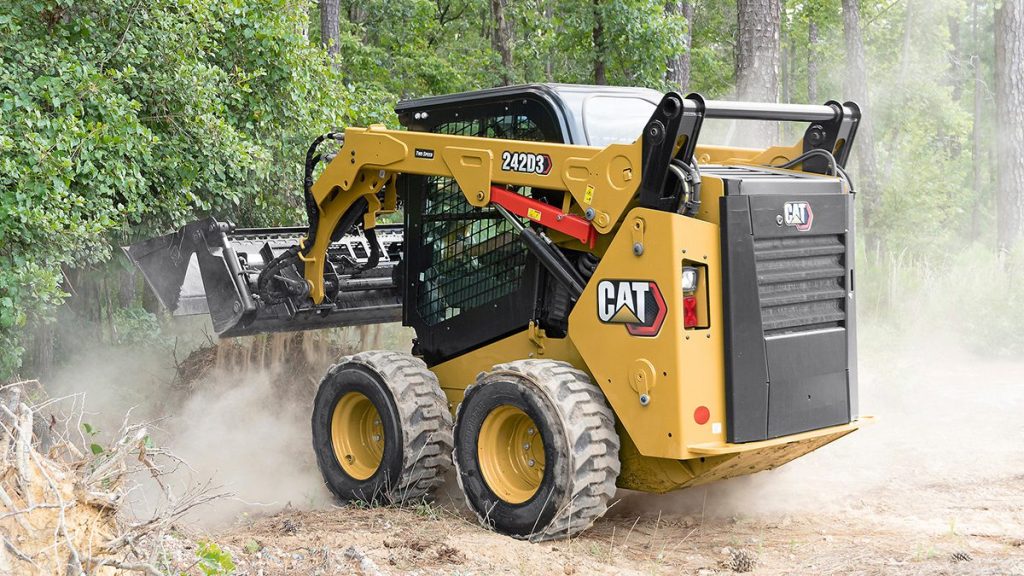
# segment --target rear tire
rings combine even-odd
[[[321,472],[329,489],[341,500],[399,504],[430,497],[433,491],[443,483],[444,477],[451,465],[452,437],[452,420],[446,399],[434,375],[421,360],[406,354],[387,351],[370,351],[343,358],[331,368],[321,382],[315,399],[312,420],[313,446]]]
[[[484,526],[513,537],[538,541],[571,536],[589,527],[604,513],[615,492],[615,482],[619,472],[619,440],[614,428],[614,418],[601,392],[583,372],[564,362],[545,360],[523,360],[495,366],[491,372],[480,374],[476,383],[468,388],[456,416],[454,458],[459,482],[468,504]]]

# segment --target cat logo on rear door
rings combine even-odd
[[[601,280],[597,286],[598,319],[604,323],[612,323],[625,324],[628,333],[634,336],[643,336],[652,337],[658,334],[667,314],[667,309],[663,295],[655,282],[643,280]]]
[[[813,222],[813,214],[810,204],[805,201],[793,201],[784,203],[784,222],[786,226],[795,227],[797,231],[804,232],[811,230]]]

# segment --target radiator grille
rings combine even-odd
[[[781,238],[755,239],[754,246],[761,314],[765,335],[780,334],[844,326],[846,319],[845,255],[846,249],[841,235],[821,235],[817,236],[793,236]]]

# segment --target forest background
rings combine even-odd
[[[22,376],[45,377],[69,358],[97,346],[170,346],[166,319],[118,248],[208,214],[250,226],[301,224],[301,158],[310,139],[327,130],[378,123],[398,127],[392,108],[399,99],[527,82],[597,83],[701,92],[707,98],[819,103],[830,99],[858,101],[865,113],[852,164],[859,218],[858,287],[861,313],[893,325],[924,315],[946,322],[973,348],[994,355],[1024,355],[1024,253],[1024,0],[727,0],[721,1],[577,0],[8,0],[0,13],[0,381]]]

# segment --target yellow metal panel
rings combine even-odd
[[[542,331],[525,330],[432,367],[444,391],[453,410],[462,399],[465,388],[474,383],[477,375],[501,363],[530,358],[564,360],[583,371],[586,367],[569,338],[560,339],[544,337]]]
[[[684,460],[695,455],[687,451],[687,445],[724,441],[725,425],[724,364],[719,227],[715,225],[676,214],[645,209],[634,209],[627,216],[570,317],[569,335],[597,384],[601,387],[624,428],[634,440],[640,455]],[[604,322],[598,317],[599,287],[602,280],[655,282],[664,299],[666,314],[660,330],[653,336],[632,336],[623,323]],[[691,264],[706,265],[709,328],[683,330],[681,267]],[[639,221],[641,229],[649,231],[638,256],[634,248],[634,232]],[[710,411],[710,420],[698,425],[693,414],[700,405]],[[641,396],[648,394],[649,403],[643,406]],[[619,308],[616,317],[629,315]]]
[[[701,198],[701,204],[696,218],[713,224],[720,225],[720,199],[724,194],[724,186],[723,182],[720,178],[708,175],[702,175]]]
[[[492,180],[492,173],[493,153],[489,150],[484,150],[477,148],[468,148],[451,146],[443,149],[441,153],[448,168],[471,205],[478,207],[486,206],[490,200],[490,188]]]
[[[379,126],[368,128],[348,128],[345,133],[345,144],[314,186],[314,197],[321,202],[335,185],[347,189],[357,173],[364,168],[384,169],[388,172],[453,177],[461,184],[468,183],[463,190],[471,204],[479,205],[480,183],[486,180],[488,185],[482,188],[487,195],[490,183],[568,191],[582,209],[593,207],[595,211],[594,225],[602,234],[610,231],[632,199],[639,185],[642,154],[640,141],[630,144],[613,144],[603,148],[539,142],[530,142],[428,133],[387,130]],[[551,169],[543,174],[502,170],[504,152],[523,152],[550,157]],[[490,161],[477,164],[451,161],[453,151],[465,156],[489,156]]]
[[[372,207],[377,210],[382,206],[375,196],[389,180],[380,175],[378,170],[365,170],[353,177],[347,191],[335,185],[318,200],[320,215],[316,238],[302,240],[302,247],[307,246],[307,241],[313,243],[308,256],[299,256],[304,262],[304,272],[306,280],[309,285],[311,299],[318,304],[324,299],[323,273],[327,250],[333,230],[349,207],[361,196],[366,196]],[[373,221],[368,220],[366,225]],[[318,183],[323,182],[323,178]]]
[[[822,429],[763,442],[744,444],[721,444],[713,453],[687,460],[676,460],[648,457],[640,454],[630,436],[623,429],[619,428],[621,472],[616,485],[621,488],[660,493],[709,483],[714,481],[751,474],[776,468],[838,439],[873,421],[871,417],[864,417],[850,424]]]
[[[862,416],[857,420],[849,423],[771,439],[767,440],[737,444],[725,443],[691,444],[689,448],[691,452],[703,455],[718,455],[731,453],[755,451],[773,447],[792,442],[799,442],[824,435],[843,432],[848,433],[861,427],[875,422],[875,416]]]
[[[773,146],[765,149],[747,148],[707,145],[697,145],[694,156],[699,164],[736,164],[740,163],[752,165],[766,165],[781,164],[800,156],[803,152],[803,139],[791,146]]]

